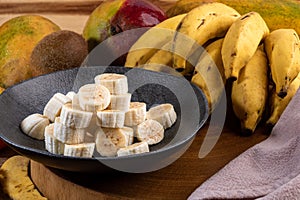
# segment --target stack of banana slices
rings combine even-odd
[[[256,12],[252,12],[240,14],[234,9],[222,3],[215,2],[211,3],[204,3],[186,13],[169,18],[152,28],[139,38],[131,48],[127,56],[125,67],[142,67],[150,70],[168,72],[164,66],[179,72],[203,90],[207,98],[212,113],[219,102],[224,90],[224,85],[230,85],[227,96],[231,96],[230,100],[236,117],[240,120],[241,132],[248,135],[254,132],[258,124],[264,120],[266,124],[274,126],[284,110],[300,86],[300,43],[298,33],[293,29],[284,29],[270,30],[262,17]]]
[[[129,155],[149,152],[149,145],[157,144],[163,140],[165,129],[169,128],[175,123],[177,116],[173,106],[168,103],[157,105],[147,111],[145,102],[131,102],[131,95],[128,91],[128,84],[126,75],[111,73],[106,73],[95,76],[94,83],[84,85],[79,88],[78,93],[71,91],[66,94],[56,93],[47,103],[44,109],[43,114],[35,113],[28,116],[21,122],[21,128],[24,133],[36,139],[45,141],[45,146],[46,150],[54,154],[77,157],[93,157],[95,148],[101,156],[109,157],[114,156],[125,156]]]

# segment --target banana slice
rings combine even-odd
[[[113,110],[118,110],[127,112],[129,109],[130,105],[131,95],[130,93],[125,93],[127,94],[115,95],[111,95],[110,105],[109,105],[108,109]]]
[[[165,129],[171,127],[175,122],[177,118],[177,115],[172,104],[167,103],[165,104],[161,104],[157,106],[150,108],[146,115],[146,118],[158,121],[164,128]]]
[[[110,98],[111,98],[109,90],[104,86],[103,85],[91,84],[86,84],[80,88],[78,92],[79,98],[79,103],[82,110],[92,112],[105,109],[109,106],[110,102]]]
[[[66,103],[68,104],[63,105],[62,110],[61,108],[60,121],[61,123],[68,127],[79,128],[85,128],[89,126],[93,113],[79,110],[76,110],[72,108],[72,104],[70,103]]]
[[[68,97],[73,101],[73,99],[74,95],[75,95],[77,94],[73,91],[69,91],[66,95]]]
[[[20,126],[22,131],[26,134],[31,137],[39,140],[43,140],[44,138],[44,133],[45,127],[49,125],[49,120],[47,117],[37,113],[27,116],[23,121],[22,121]]]
[[[93,155],[95,147],[95,143],[84,143],[80,144],[74,144],[72,145],[66,144],[64,150],[64,156],[81,157],[85,157],[89,158]]]
[[[86,129],[86,133],[87,132],[92,135],[95,135],[95,133],[99,127],[98,122],[98,120],[97,113],[93,113],[90,124],[89,125]]]
[[[61,109],[63,105],[72,101],[70,98],[65,95],[60,93],[56,93],[48,102],[44,108],[43,115],[47,116],[51,122],[54,122],[55,118],[58,117],[61,111]]]
[[[149,147],[147,142],[140,142],[127,146],[129,147],[120,148],[117,152],[117,156],[125,156],[137,154],[149,152]]]
[[[109,90],[111,94],[116,94],[116,95],[120,94],[124,94],[128,93],[128,87],[127,78],[125,75],[112,73],[105,73],[99,75],[94,78],[96,84],[105,86]]]
[[[130,102],[130,106],[128,111],[125,114],[125,120],[124,125],[130,127],[135,126],[145,121],[146,117],[146,104],[143,102]]]
[[[78,94],[74,94],[72,100],[72,108],[76,110],[82,110],[81,106],[80,108],[79,95]]]
[[[148,119],[137,126],[136,132],[136,136],[139,141],[144,141],[148,143],[150,145],[159,143],[164,137],[164,129],[162,125],[157,121],[156,120]]]
[[[84,141],[85,133],[85,129],[79,128],[81,129],[76,129],[72,127],[68,127],[64,125],[60,122],[60,117],[58,117],[55,119],[54,126],[54,134],[53,132],[54,137],[61,141],[62,142],[68,144],[76,144],[83,143]]]
[[[125,112],[117,110],[104,110],[102,111],[98,111],[97,114],[98,122],[97,120],[97,125],[102,127],[111,128],[120,128],[124,127],[125,113]]]
[[[136,131],[137,133],[137,126],[139,125],[134,125],[136,126],[131,126],[132,130],[133,128],[133,133],[134,137],[137,137]]]
[[[133,141],[133,129],[128,127],[125,127],[121,128],[99,128],[97,132],[96,139],[96,148],[100,155],[108,157],[117,155],[117,151],[121,148],[131,145]]]
[[[95,142],[95,134],[89,133],[91,132],[86,132],[85,135],[84,139],[84,143],[91,143]]]
[[[53,123],[46,126],[44,133],[45,139],[45,149],[51,153],[56,154],[61,154],[61,156],[64,152],[65,144],[60,141],[54,137],[53,132],[54,134],[54,125]]]

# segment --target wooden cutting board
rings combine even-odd
[[[118,173],[110,174],[83,174],[58,171],[60,170],[50,169],[34,161],[31,162],[31,178],[43,195],[52,200],[57,200],[82,199],[86,200],[103,199],[143,199],[148,200],[159,199],[180,200],[185,199],[202,183],[214,174],[229,162],[247,149],[263,140],[268,136],[265,131],[261,128],[253,135],[249,137],[242,137],[234,130],[227,126],[224,129],[216,145],[210,153],[203,159],[198,158],[200,147],[206,134],[208,124],[198,132],[198,133],[190,148],[185,152],[183,156],[173,163],[165,168],[154,172],[139,174]]]
[[[180,159],[163,169],[154,172],[143,174],[128,174],[124,173],[106,174],[83,174],[58,171],[60,170],[50,169],[34,161],[31,162],[31,177],[37,187],[45,197],[55,200],[84,199],[84,200],[99,199],[185,199],[202,183],[245,150],[267,138],[268,134],[261,128],[254,134],[249,137],[243,137],[238,134],[238,131],[233,128],[238,126],[236,121],[230,121],[232,126],[226,125],[223,130],[221,136],[213,150],[203,159],[198,158],[199,151],[209,125],[205,125],[198,133],[191,146]],[[71,30],[81,34],[85,23],[89,15],[101,2],[93,0],[66,0],[62,1],[48,0],[0,0],[0,24],[15,16],[26,14],[38,14],[46,17],[56,23],[63,29]],[[153,2],[167,10],[175,1],[156,1]]]

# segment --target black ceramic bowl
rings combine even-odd
[[[182,77],[136,68],[133,69],[121,67],[102,67],[84,67],[61,71],[31,79],[7,89],[0,97],[0,137],[13,149],[21,154],[45,165],[53,168],[70,171],[85,172],[102,172],[114,169],[119,171],[123,171],[137,173],[153,171],[164,167],[172,163],[182,155],[192,142],[195,135],[202,126],[208,117],[208,109],[207,102],[202,92]],[[60,92],[65,94],[70,91],[77,91],[81,85],[93,82],[95,76],[105,72],[125,74],[128,79],[129,92],[132,93],[132,101],[141,101],[146,103],[148,108],[156,104],[167,103],[172,103],[178,116],[176,123],[170,128],[166,130],[164,140],[156,145],[151,146],[149,153],[135,155],[122,157],[100,157],[96,152],[93,158],[79,158],[52,154],[46,151],[44,147],[44,141],[40,141],[32,138],[26,135],[21,131],[20,126],[21,121],[27,116],[33,113],[42,113],[44,107],[47,102],[55,93]]]

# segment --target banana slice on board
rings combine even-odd
[[[128,127],[125,127],[121,128],[99,128],[97,132],[96,139],[96,148],[100,155],[109,157],[110,156],[117,156],[117,151],[121,148],[126,147],[132,144],[133,140],[133,129]]]
[[[60,117],[60,122],[66,126],[76,128],[85,128],[89,126],[93,114],[94,113],[85,111],[77,110],[73,109],[71,103],[68,103],[62,106]]]
[[[122,148],[120,148],[117,152],[117,156],[126,156],[131,155],[144,153],[149,152],[149,148],[148,143],[144,141],[145,142],[141,142],[135,143],[126,147]]]
[[[148,143],[150,145],[159,143],[164,137],[164,129],[162,125],[157,121],[156,120],[148,119],[137,126],[136,132],[136,136],[139,141],[144,141]]]
[[[171,127],[175,122],[177,118],[177,115],[172,104],[166,103],[165,104],[161,104],[154,107],[150,108],[146,115],[146,118],[158,121],[164,128],[165,129]]]
[[[124,111],[114,110],[104,110],[102,111],[98,111],[97,114],[97,119],[98,117],[97,124],[99,126],[109,128],[120,128],[124,127],[125,113]]]
[[[106,73],[98,75],[94,78],[96,84],[105,86],[110,92],[112,94],[116,94],[116,95],[120,94],[124,94],[128,93],[128,85],[127,78],[125,75],[112,73]]]
[[[31,137],[39,140],[43,140],[44,138],[44,131],[45,129],[49,124],[50,123],[48,118],[47,117],[37,113],[27,116],[23,121],[22,121],[20,126],[22,131],[26,134]]]
[[[80,144],[72,144],[74,145],[66,144],[65,147],[64,152],[64,156],[81,157],[87,157],[89,158],[93,156],[94,151],[95,147],[95,143],[84,143]]]
[[[61,156],[64,152],[65,144],[60,141],[54,137],[53,132],[54,134],[54,124],[49,124],[45,129],[44,135],[45,137],[45,149],[51,153],[56,154],[61,154]]]
[[[146,117],[146,104],[143,102],[130,102],[130,106],[128,111],[125,114],[125,120],[124,125],[130,127],[135,126],[145,121]]]
[[[82,110],[87,111],[93,112],[106,109],[109,106],[110,102],[110,98],[111,98],[109,90],[105,87],[101,85],[93,84],[88,84],[81,86],[78,92],[79,103]]]
[[[78,129],[71,127],[66,126],[60,122],[60,117],[58,117],[55,119],[54,126],[54,134],[53,132],[54,137],[61,141],[62,142],[68,144],[77,144],[82,143],[84,142],[85,134],[85,129],[82,128]]]
[[[113,110],[118,110],[127,112],[129,110],[131,98],[131,94],[129,93],[125,93],[127,94],[113,95],[112,93],[111,97],[110,104],[108,108],[108,109]]]
[[[59,116],[61,111],[61,109],[63,105],[72,101],[70,98],[65,95],[60,93],[57,93],[49,100],[44,108],[43,115],[47,116],[51,122],[54,122],[55,118]]]

